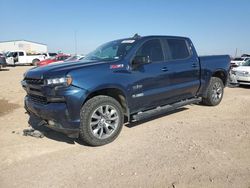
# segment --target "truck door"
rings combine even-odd
[[[14,63],[13,52],[9,52],[11,53],[8,53],[6,59],[6,63],[9,65],[14,65]]]
[[[166,63],[168,78],[169,80],[166,92],[166,95],[168,103],[175,102],[184,99],[191,98],[195,96],[200,86],[200,68],[199,61],[196,55],[192,53],[192,49],[189,42],[185,39],[175,38],[167,38],[163,39],[164,43],[164,50],[166,58]]]
[[[18,52],[13,52],[13,58],[14,64],[17,64],[18,62]]]
[[[19,64],[23,64],[27,63],[27,60],[25,56],[24,57],[24,52],[18,52],[18,62]]]
[[[141,65],[131,71],[131,76],[133,79],[133,85],[130,86],[130,92],[132,104],[131,105],[131,111],[135,112],[136,111],[144,110],[161,104],[164,99],[164,88],[167,82],[167,75],[165,69],[164,55],[161,41],[158,39],[152,39],[145,42],[136,52],[135,57],[145,57],[149,58],[150,63],[141,64]],[[132,65],[133,68],[133,62]]]

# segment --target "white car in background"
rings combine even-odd
[[[70,62],[77,62],[82,60],[85,56],[83,55],[75,55],[71,56],[64,60],[55,62],[55,63]]]
[[[234,68],[231,70],[231,74],[235,75],[235,79],[236,79],[238,84],[243,85],[250,85],[250,60],[247,60],[246,62],[242,64],[243,65],[235,68]]]
[[[250,57],[238,57],[231,60],[231,67],[237,67],[243,65],[246,61],[250,59]]]

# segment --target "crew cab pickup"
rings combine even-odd
[[[106,144],[112,142],[119,134],[125,121],[130,122],[137,121],[157,115],[161,115],[171,110],[193,103],[201,103],[212,106],[218,105],[222,100],[224,88],[227,84],[227,80],[230,67],[230,57],[227,55],[198,57],[193,44],[189,38],[169,36],[149,36],[141,37],[137,35],[133,37],[114,41],[106,43],[87,55],[81,62],[69,62],[34,68],[25,73],[22,85],[27,93],[25,100],[25,107],[30,116],[34,116],[40,118],[42,124],[50,128],[64,133],[71,137],[79,137],[86,143],[92,146],[97,146]]]
[[[6,59],[7,64],[10,65],[24,65],[26,64],[35,65],[38,64],[36,63],[45,59],[45,56],[41,54],[36,54],[26,53],[28,52],[21,50],[17,50],[19,51],[13,51],[8,53]]]

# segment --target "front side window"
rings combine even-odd
[[[164,59],[163,53],[160,41],[157,39],[153,39],[144,43],[141,48],[137,51],[136,56],[141,56],[148,57],[151,62],[163,61]]]
[[[13,55],[11,56],[16,57],[18,56],[18,53],[17,52],[13,52]]]
[[[186,41],[182,39],[167,39],[167,41],[170,53],[170,59],[175,60],[180,59],[184,59],[189,57],[190,55],[190,53],[188,49]]]

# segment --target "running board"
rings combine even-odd
[[[201,98],[191,98],[193,99],[189,99],[178,102],[170,105],[160,106],[154,109],[148,110],[149,111],[140,112],[134,115],[132,115],[132,121],[138,121],[149,118],[153,116],[156,116],[161,115],[167,112],[172,111],[180,107],[191,104],[196,103],[197,103],[201,102]]]

